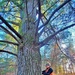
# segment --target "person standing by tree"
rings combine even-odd
[[[49,63],[46,64],[46,69],[42,71],[42,74],[45,75],[54,75],[53,70],[51,67],[51,64]]]

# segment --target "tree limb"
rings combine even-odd
[[[44,24],[39,27],[39,30],[43,27],[47,25],[55,13],[59,10],[65,5],[72,0],[66,0],[65,2],[55,9],[49,17],[48,19]]]
[[[41,36],[45,28],[46,27],[42,28],[42,29],[39,34],[39,38]],[[58,17],[62,12],[60,13],[51,20],[50,23]],[[50,24],[51,29],[52,27]],[[46,20],[47,20],[47,19],[46,18]],[[53,30],[54,29],[52,29],[52,30]]]
[[[2,42],[15,45],[19,46],[19,44],[17,43],[12,42],[4,40],[0,40],[0,42]]]
[[[69,59],[74,63],[75,63],[75,59],[72,59],[74,58],[69,56],[71,55],[68,55],[62,51],[62,50],[59,44],[58,43],[57,41],[56,43],[61,52]]]
[[[74,24],[67,26],[57,31],[53,34],[42,41],[37,44],[41,46],[39,47],[41,47],[47,44],[54,36],[63,31],[71,27],[75,26],[75,24]]]
[[[9,30],[2,26],[0,26],[0,28],[4,30],[4,31],[10,35],[19,43],[19,41],[16,36],[12,34]]]
[[[35,38],[37,36],[38,32],[38,27],[40,23],[41,15],[41,4],[40,0],[37,0],[38,4],[38,7],[37,11],[38,17],[36,27]]]
[[[13,32],[21,39],[22,39],[22,36],[10,25],[9,24],[0,14],[0,19],[1,19],[3,23],[5,23],[6,26]]]
[[[0,49],[0,52],[3,52],[14,55],[14,56],[18,57],[17,54],[7,51],[3,50]]]
[[[48,9],[47,7],[47,11],[46,9],[44,13],[43,14],[43,15],[51,8],[59,1],[56,1],[56,2],[52,4]]]

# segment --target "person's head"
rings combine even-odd
[[[50,68],[51,64],[49,63],[46,64],[46,69],[49,68]]]

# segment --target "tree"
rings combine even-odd
[[[3,15],[0,15],[1,24],[0,22],[0,28],[10,35],[15,39],[15,42],[13,42],[5,40],[1,40],[0,42],[2,42],[12,44],[17,46],[18,48],[17,58],[18,60],[18,75],[41,75],[41,61],[40,48],[44,46],[54,37],[61,32],[69,28],[74,26],[75,24],[73,23],[70,25],[65,26],[56,31],[54,31],[49,23],[52,19],[53,18],[55,18],[55,16],[54,16],[56,13],[57,12],[68,3],[72,0],[67,0],[63,2],[63,3],[58,6],[53,10],[52,11],[50,15],[48,15],[49,17],[48,19],[45,15],[45,12],[48,12],[48,9],[49,11],[52,5],[43,13],[41,11],[41,7],[44,3],[44,1],[40,0],[15,0],[17,1],[11,0],[12,1],[8,0],[2,0],[1,3],[1,12],[0,14],[3,14],[1,13],[5,14],[4,18],[3,19]],[[46,26],[50,26],[52,32],[53,30],[54,32],[52,34],[48,36],[44,39],[40,41],[39,40],[39,39],[42,34],[46,29],[44,29],[48,27]],[[19,26],[19,32],[17,32],[13,27],[13,23],[16,27],[16,25]],[[3,51],[5,50],[0,50],[0,52],[5,52],[9,53],[11,52]],[[42,21],[42,25],[40,25],[40,21]],[[36,13],[38,17],[37,18],[36,20]],[[16,21],[14,20],[18,20],[18,24]],[[4,19],[6,17],[7,20]],[[56,3],[55,0],[54,3]],[[44,16],[44,21],[43,19]],[[47,4],[46,2],[45,4]],[[18,19],[19,17],[19,21]],[[12,26],[11,24],[12,22]],[[5,27],[4,25],[5,23]],[[12,52],[11,54],[13,54]]]

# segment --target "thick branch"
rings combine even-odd
[[[75,26],[75,24],[71,24],[73,25],[70,25],[59,30],[50,36],[45,39],[39,43],[40,47],[41,47],[47,44],[54,36],[63,31],[71,27]]]
[[[3,50],[0,50],[0,52],[4,52],[10,54],[11,54],[17,57],[17,54],[7,51]]]
[[[38,32],[38,27],[40,23],[41,15],[41,7],[40,0],[36,1],[38,2],[38,7],[37,11],[38,17],[36,28],[35,38],[37,36]]]
[[[0,40],[0,42],[2,42],[15,45],[19,46],[19,44],[17,43],[12,42],[4,40]]]
[[[62,12],[60,13],[51,20],[50,23],[58,17]],[[40,37],[44,31],[45,27],[40,31],[39,36]],[[50,26],[52,28],[51,23]],[[47,20],[47,19],[46,18],[46,20]],[[52,29],[52,30],[53,30],[54,29]]]
[[[41,17],[41,4],[40,0],[38,0],[38,15],[39,15],[38,19],[38,23],[37,23],[39,26],[39,22]]]
[[[0,26],[4,31],[10,35],[18,42],[20,41],[16,38],[16,36],[12,34],[9,30],[2,26]]]
[[[22,36],[10,25],[9,24],[0,14],[0,19],[1,19],[3,23],[5,23],[6,26],[13,32],[21,39],[22,39]]]
[[[39,30],[43,27],[47,25],[55,13],[59,10],[65,5],[72,0],[66,0],[66,1],[54,10],[47,21],[41,26],[40,25]]]

